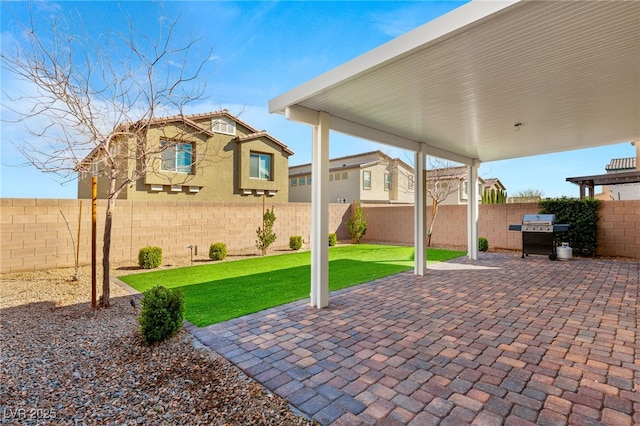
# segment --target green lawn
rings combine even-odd
[[[170,288],[182,288],[185,298],[185,316],[187,320],[200,327],[234,318],[279,305],[309,297],[310,289],[310,251],[263,257],[258,257],[235,261],[223,262],[123,276],[119,278],[141,292],[158,285]],[[352,286],[408,270],[413,268],[413,247],[390,246],[362,244],[330,248],[329,253],[329,286],[331,291]],[[432,249],[428,249],[427,258],[429,262],[443,261],[462,256],[465,252]]]

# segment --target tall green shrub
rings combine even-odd
[[[354,203],[352,206],[352,213],[346,223],[347,228],[351,239],[354,244],[359,244],[360,240],[364,236],[366,232],[367,226],[366,218],[364,212],[364,208],[360,204]]]
[[[184,298],[181,289],[168,289],[162,286],[155,286],[145,292],[142,301],[142,308],[138,321],[140,325],[140,331],[143,341],[148,345],[168,339],[178,333],[182,326],[184,315]]]
[[[335,233],[330,233],[328,236],[328,243],[330,247],[335,246],[337,243],[337,234]]]
[[[583,256],[594,256],[597,244],[596,234],[598,217],[597,212],[599,205],[599,200],[595,199],[578,199],[563,197],[562,198],[539,200],[540,214],[555,214],[557,224],[570,224],[569,231],[566,236],[562,236],[562,241],[566,241],[570,244],[574,255]]]
[[[273,226],[276,219],[274,212],[274,208],[272,206],[271,210],[267,209],[266,210],[263,216],[263,226],[258,228],[256,232],[257,233],[256,248],[260,249],[263,255],[265,255],[269,246],[275,242],[277,238],[276,234],[273,231]]]
[[[507,194],[504,190],[492,188],[490,190],[485,188],[482,194],[482,204],[499,204],[506,203]]]
[[[139,250],[138,261],[139,266],[144,269],[151,269],[156,268],[161,265],[162,259],[162,248],[153,246],[147,246]]]

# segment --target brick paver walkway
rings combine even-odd
[[[293,406],[322,424],[350,425],[365,424],[455,425],[464,424],[491,425],[598,425],[640,425],[640,347],[638,341],[640,263],[582,259],[554,263],[542,255],[520,259],[519,254],[482,254],[476,263],[461,258],[448,265],[462,269],[431,269],[425,278],[406,273],[332,293],[329,309],[316,310],[301,301],[215,325],[189,330],[199,339],[274,392],[289,400]]]

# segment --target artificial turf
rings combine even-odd
[[[308,297],[310,292],[310,252],[296,252],[285,254],[239,260],[157,271],[120,277],[120,279],[142,293],[156,285],[183,290],[185,301],[185,318],[197,326],[202,327]],[[329,250],[329,291],[345,288],[408,270],[413,268],[413,247],[362,244],[334,247]],[[429,248],[426,255],[429,262],[443,261],[462,256],[465,252]]]

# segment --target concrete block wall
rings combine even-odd
[[[231,203],[118,200],[114,217],[111,261],[129,261],[136,263],[139,249],[148,245],[162,246],[164,256],[189,255],[188,244],[198,245],[200,254],[206,254],[212,242],[225,242],[230,253],[255,252],[256,229],[261,226],[262,204]],[[80,200],[50,199],[0,199],[0,273],[38,270],[74,266],[74,246],[62,214],[66,217],[74,240],[77,240]],[[597,254],[603,256],[619,256],[640,259],[640,201],[603,201],[599,211]],[[413,245],[413,205],[364,205],[368,224],[364,242],[380,242]],[[521,249],[521,232],[508,232],[508,225],[520,223],[523,214],[538,212],[537,203],[517,204],[481,205],[479,211],[479,235],[488,238],[490,248]],[[273,249],[288,248],[289,236],[300,235],[307,244],[311,233],[311,206],[307,203],[283,203],[274,205],[276,216],[275,231],[278,237]],[[467,243],[466,222],[466,206],[444,205],[439,208],[431,245],[465,247]],[[82,200],[79,261],[83,265],[91,263],[91,200]],[[330,204],[329,232],[337,232],[339,240],[349,240],[348,233],[344,224],[350,214],[350,204]],[[106,203],[101,199],[98,203],[98,262],[102,260],[102,236]],[[429,208],[426,215],[429,221],[431,213]]]
[[[601,206],[599,210],[599,216],[597,236],[598,245],[596,251],[597,255],[610,256],[619,256],[640,259],[640,201],[635,200],[631,201],[609,201],[601,202]]]
[[[599,256],[619,256],[640,259],[640,199],[631,201],[604,201],[600,203],[597,237],[598,246],[596,252]],[[479,205],[478,234],[488,239],[490,248],[521,250],[522,246],[522,236],[520,232],[508,231],[508,224],[520,224],[524,214],[532,214],[538,211],[537,203],[515,203],[509,204]],[[413,206],[365,206],[365,213],[369,222],[364,241],[413,245]],[[467,246],[467,205],[441,205],[438,210],[432,238],[432,246]],[[431,210],[427,208],[427,224],[431,218]]]
[[[198,245],[199,254],[207,255],[210,244],[214,242],[226,242],[229,253],[255,253],[256,229],[262,225],[263,204],[233,203],[117,200],[114,214],[111,250],[112,262],[125,261],[136,263],[139,249],[147,245],[162,246],[164,256],[189,255],[188,244]],[[0,273],[40,270],[62,267],[74,267],[74,245],[63,216],[67,219],[73,238],[77,244],[78,224],[81,204],[79,264],[84,265],[91,263],[91,200],[43,199],[1,199],[0,231]],[[278,239],[273,246],[274,250],[288,248],[289,236],[300,235],[307,244],[311,233],[311,206],[307,203],[286,203],[274,204],[266,203],[266,208],[275,207],[276,221],[274,227]],[[350,204],[330,204],[329,232],[337,232],[339,241],[349,239],[344,223],[348,217]],[[97,221],[97,257],[100,264],[102,257],[102,242],[106,201],[99,199]]]

